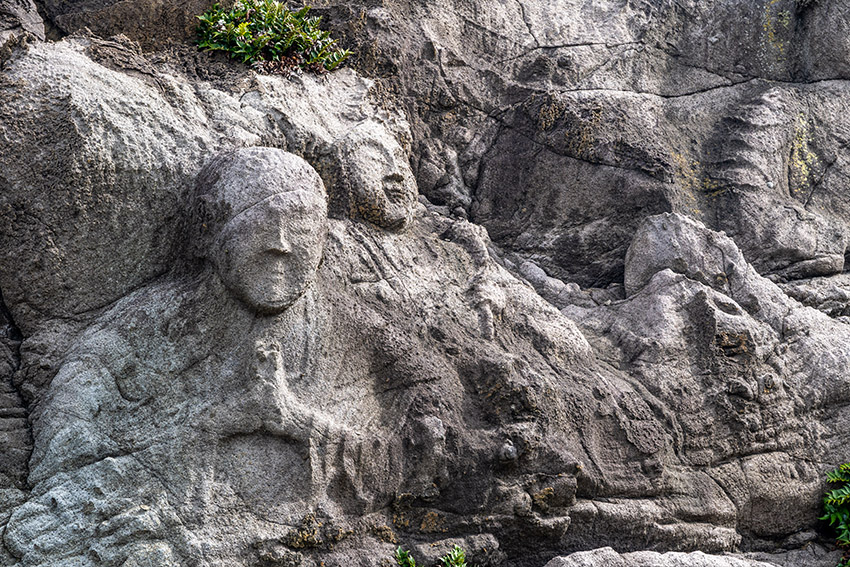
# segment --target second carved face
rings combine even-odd
[[[338,144],[338,157],[341,161],[343,180],[333,186],[334,198],[339,204],[336,213],[362,219],[387,230],[399,230],[405,228],[412,219],[418,195],[417,185],[405,150],[387,127],[379,122],[366,121],[351,130]]]

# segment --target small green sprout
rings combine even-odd
[[[395,556],[397,564],[401,567],[416,567],[416,563],[415,560],[409,552],[404,550],[400,546],[396,549]]]
[[[440,558],[441,567],[468,567],[465,551],[460,547],[455,545],[449,553]],[[410,552],[405,550],[400,546],[396,549],[395,556],[396,562],[401,567],[416,567],[416,563]]]
[[[442,567],[467,567],[465,552],[463,549],[456,545],[455,545],[450,552],[441,558]]]

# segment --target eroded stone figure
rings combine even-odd
[[[15,511],[5,535],[6,544],[24,565],[55,564],[51,558],[66,556],[84,565],[130,557],[125,565],[146,564],[168,565],[182,557],[205,557],[215,564],[239,536],[239,521],[232,522],[232,534],[221,534],[221,525],[206,534],[205,529],[222,509],[242,509],[266,522],[273,533],[277,524],[293,524],[318,502],[322,489],[321,453],[334,425],[302,400],[304,392],[316,387],[314,365],[320,333],[312,287],[327,233],[326,198],[321,178],[302,158],[269,148],[250,148],[217,155],[200,173],[193,203],[187,266],[168,279],[127,296],[90,327],[67,358],[33,415],[36,449],[31,462],[30,483],[35,485],[29,502]]]
[[[686,540],[706,549],[729,550],[738,544],[734,505],[705,473],[680,466],[664,407],[640,385],[612,366],[596,362],[590,344],[573,323],[491,259],[485,233],[462,221],[420,214],[402,233],[380,229],[374,223],[327,219],[322,182],[306,162],[276,149],[252,148],[216,155],[200,173],[190,209],[185,263],[171,275],[122,299],[82,334],[32,413],[35,445],[30,472],[31,498],[14,512],[2,537],[22,566],[71,565],[197,565],[207,567],[288,564],[307,546],[301,565],[349,565],[349,556],[330,557],[338,548],[392,550],[386,537],[482,537],[466,544],[477,553],[531,537],[557,545],[599,540],[636,515],[647,519],[647,531],[629,545]],[[699,486],[696,497],[680,491],[679,486]]]
[[[410,224],[418,194],[416,183],[405,153],[398,141],[392,137],[386,128],[373,121],[366,121],[361,123],[335,145],[341,170],[339,182],[335,184],[331,197],[331,212],[336,212],[355,218],[360,218],[386,230],[401,230]]]
[[[276,314],[287,308],[303,295],[312,282],[320,260],[326,232],[326,200],[322,184],[315,171],[300,158],[280,151],[254,148],[220,155],[199,174],[193,226],[199,231],[195,239],[197,255],[210,261],[223,285],[248,308],[262,314]]]

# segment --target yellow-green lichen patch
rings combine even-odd
[[[447,532],[448,530],[444,525],[445,522],[443,517],[438,513],[434,511],[428,511],[423,517],[421,522],[419,528],[422,533],[436,533]]]
[[[779,63],[784,62],[786,58],[787,45],[786,43],[789,38],[789,34],[792,30],[792,26],[793,16],[789,9],[782,9],[783,0],[769,0],[766,4],[764,9],[762,25],[765,43],[771,59]]]
[[[714,199],[725,191],[726,187],[721,187],[719,183],[705,175],[703,166],[700,162],[691,158],[686,154],[674,151],[671,156],[674,180],[682,200],[683,212],[698,217],[702,214],[700,204],[703,195],[710,199]]]
[[[555,98],[550,97],[550,98],[541,104],[537,117],[537,125],[539,130],[544,131],[551,129],[559,118],[562,116],[566,108],[563,102]]]
[[[580,158],[586,158],[590,157],[595,144],[597,131],[602,122],[603,114],[603,108],[600,106],[594,106],[587,110],[586,116],[576,117],[575,126],[566,132],[568,139],[568,149]]]
[[[791,195],[795,197],[801,197],[807,194],[814,183],[815,172],[819,166],[819,159],[810,147],[812,134],[811,129],[805,116],[801,113],[797,119],[794,133],[791,143],[791,149],[788,168],[789,188]]]

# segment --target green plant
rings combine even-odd
[[[465,552],[461,547],[455,545],[449,553],[440,558],[441,567],[467,567]],[[396,549],[395,556],[397,564],[401,567],[416,567],[416,561],[409,552],[404,550],[400,546]]]
[[[465,552],[463,549],[456,545],[455,545],[450,552],[441,558],[442,567],[467,567]]]
[[[850,463],[844,463],[834,470],[826,473],[828,483],[840,485],[838,487],[827,491],[823,499],[825,514],[820,519],[829,521],[830,526],[835,526],[837,536],[835,541],[839,547],[850,547]],[[850,558],[846,552],[838,567],[850,567]]]
[[[416,563],[414,559],[408,551],[403,550],[401,546],[396,549],[395,556],[397,564],[401,567],[416,567]]]
[[[330,32],[318,28],[321,18],[308,16],[310,7],[306,6],[293,12],[276,0],[238,0],[229,11],[217,4],[198,18],[198,46],[205,50],[222,50],[262,71],[269,72],[286,73],[298,68],[320,73],[331,71],[340,65],[350,54],[349,50],[339,49],[336,40],[330,37]]]

